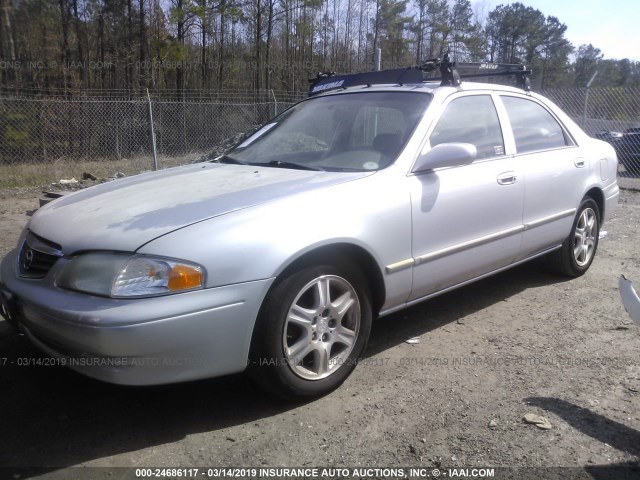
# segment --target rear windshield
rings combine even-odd
[[[396,159],[418,124],[432,98],[430,94],[413,92],[369,92],[333,95],[313,98],[294,106],[263,127],[228,153],[226,157],[230,160],[255,165],[286,164],[308,168],[333,171],[355,171],[378,170],[390,165]]]

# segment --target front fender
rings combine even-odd
[[[186,259],[199,263],[207,269],[207,288],[276,277],[292,262],[314,249],[338,243],[357,245],[370,253],[383,273],[387,295],[385,306],[390,302],[395,304],[406,300],[411,288],[411,269],[386,275],[385,266],[411,257],[411,214],[409,193],[405,185],[406,178],[397,168],[391,167],[373,175],[354,181],[289,196],[275,201],[236,211],[184,228],[161,237],[143,246],[138,252]]]

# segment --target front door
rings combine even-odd
[[[520,248],[523,228],[522,219],[524,187],[515,158],[505,156],[505,147],[500,123],[491,94],[463,94],[455,95],[446,105],[429,138],[427,149],[442,143],[462,142],[476,145],[478,157],[471,165],[449,168],[442,168],[408,177],[411,194],[413,224],[412,245],[414,261],[412,300],[437,292],[511,264],[517,256]]]

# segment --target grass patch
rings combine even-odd
[[[10,165],[0,164],[0,188],[33,187],[43,187],[60,180],[74,178],[81,181],[83,173],[87,172],[99,178],[106,178],[115,175],[118,171],[128,176],[151,170],[153,166],[152,158],[144,156],[130,159],[112,160],[94,160],[88,161],[62,159],[45,163],[29,163]],[[158,159],[159,168],[167,168],[189,163],[201,156],[201,154],[192,154],[178,157],[162,157]]]

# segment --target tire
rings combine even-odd
[[[560,273],[572,277],[578,277],[584,274],[589,268],[595,256],[599,242],[600,214],[598,206],[592,198],[586,197],[580,204],[569,235],[562,244],[561,248],[552,253],[549,258],[554,269]]]
[[[275,284],[267,295],[259,314],[253,334],[248,372],[256,382],[276,395],[291,400],[301,400],[325,395],[341,385],[354,369],[365,347],[371,330],[372,312],[369,290],[362,274],[350,262],[346,261],[337,266],[327,265],[308,266],[286,275]]]

